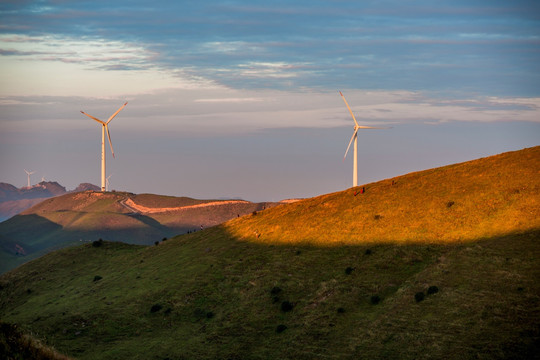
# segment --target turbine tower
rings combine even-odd
[[[352,117],[354,121],[355,126],[354,127],[354,131],[344,156],[343,161],[344,161],[351,145],[354,139],[354,147],[353,170],[353,187],[358,186],[357,165],[358,158],[357,149],[357,134],[359,129],[387,129],[384,127],[378,127],[362,126],[358,125],[358,124],[352,111],[343,94],[339,91],[340,94]]]
[[[34,174],[36,172],[34,171],[28,171],[25,169],[23,170],[26,172],[27,176],[27,187],[30,188],[31,186],[30,179],[30,175]]]
[[[106,166],[105,143],[105,132],[107,133],[108,139],[113,157],[114,159],[114,151],[113,149],[108,125],[111,121],[127,104],[126,102],[105,122],[82,111],[80,112],[87,116],[96,121],[102,125],[102,138],[101,147],[102,151],[101,162],[101,190],[102,192],[106,191]]]

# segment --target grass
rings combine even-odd
[[[540,229],[537,225],[539,178],[528,176],[538,172],[539,148],[399,177],[394,188],[385,181],[367,185],[365,194],[354,196],[354,189],[270,209],[205,230],[168,239],[157,246],[144,247],[104,241],[98,248],[88,244],[51,253],[0,276],[0,318],[65,354],[81,359],[277,359],[383,359],[390,358],[411,359],[534,358],[539,352],[540,326]],[[415,293],[425,293],[424,301],[416,302]],[[281,309],[285,301],[293,305],[289,312]],[[410,189],[418,189],[411,205]],[[428,293],[431,286],[437,286],[437,293]],[[508,191],[501,182],[520,192]],[[458,175],[468,171],[472,177]],[[373,214],[383,215],[377,221]],[[358,217],[365,223],[357,224]]]

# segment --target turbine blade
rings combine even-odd
[[[379,127],[363,126],[357,126],[357,129],[389,129],[393,127]]]
[[[344,96],[341,92],[340,90],[339,92],[341,96],[342,96],[343,100],[345,103],[354,121],[356,127],[357,125],[358,127],[358,124],[352,111]]]
[[[81,113],[87,116],[103,125],[105,125],[105,122],[102,121],[82,111],[81,112]]]
[[[111,139],[109,129],[107,125],[105,123],[105,128],[107,133],[108,139],[110,146],[113,158],[115,158],[114,152]]]
[[[125,102],[114,114],[110,117],[106,123],[107,124],[124,108],[127,104],[129,102]]]
[[[344,161],[351,145],[355,136],[357,135],[357,129],[354,130],[356,131],[354,131],[349,143],[343,159],[343,161]]]

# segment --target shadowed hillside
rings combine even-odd
[[[538,359],[540,338],[540,278],[539,176],[539,147],[409,175],[367,185],[365,193],[354,195],[362,187],[276,207],[199,232],[169,239],[156,246],[146,247],[107,242],[88,244],[51,253],[0,276],[0,317],[66,355],[82,359],[435,359]]]

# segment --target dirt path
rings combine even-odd
[[[189,210],[190,209],[207,207],[214,206],[218,206],[232,204],[245,204],[250,202],[242,200],[219,201],[199,204],[187,206],[177,207],[169,207],[151,208],[147,207],[137,204],[130,198],[125,199],[120,201],[120,204],[130,211],[137,213],[155,213],[177,211]]]

